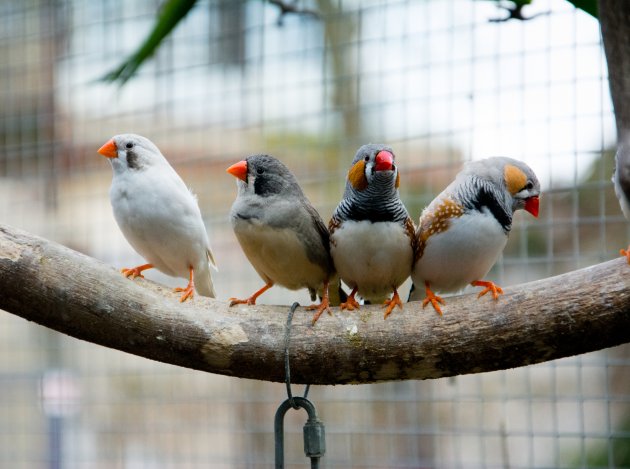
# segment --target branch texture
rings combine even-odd
[[[297,383],[326,384],[366,383],[393,380],[434,378],[511,368],[597,350],[630,341],[630,266],[622,258],[559,276],[504,289],[505,293],[498,301],[467,295],[450,298],[441,318],[430,308],[423,310],[419,302],[405,304],[402,311],[397,308],[386,321],[379,306],[364,306],[357,312],[342,312],[333,307],[333,317],[323,315],[314,327],[310,325],[312,314],[299,307],[292,321],[290,354],[292,382]],[[126,279],[112,267],[60,245],[7,226],[0,225],[0,309],[74,337],[162,362],[224,375],[272,381],[284,381],[284,339],[289,306],[240,306],[229,308],[226,303],[196,296],[192,302],[180,304],[177,295],[151,281]]]

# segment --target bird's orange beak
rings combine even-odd
[[[391,170],[393,165],[393,155],[388,151],[383,150],[379,152],[376,156],[375,161],[375,170],[378,171]]]
[[[528,198],[525,200],[525,204],[524,209],[530,213],[535,217],[538,217],[539,211],[539,198],[538,196],[535,196]]]
[[[118,156],[117,152],[117,148],[115,143],[113,139],[111,139],[108,141],[98,149],[98,153],[106,157],[111,158],[115,158]]]
[[[243,160],[239,162],[232,165],[226,169],[227,172],[247,183],[247,160]]]

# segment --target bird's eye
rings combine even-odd
[[[262,174],[264,173],[264,168],[258,167],[256,170],[257,174],[261,175]]]
[[[369,156],[365,156],[364,160],[367,161],[369,161],[370,157]]]
[[[134,147],[132,146],[134,146],[132,142],[127,142],[129,143],[125,143],[127,144],[125,145],[127,149],[130,149]]]
[[[529,190],[533,189],[534,185],[532,181],[528,181],[525,187],[526,190]]]

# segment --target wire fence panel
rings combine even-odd
[[[598,21],[563,0],[537,0],[523,11],[528,20],[493,21],[508,14],[489,0],[286,2],[303,13],[282,13],[277,5],[261,1],[199,1],[157,52],[124,87],[99,80],[137,48],[150,30],[162,2],[107,0],[29,0],[0,3],[0,221],[42,235],[120,268],[143,263],[116,227],[108,197],[112,170],[96,150],[116,133],[135,132],[153,140],[197,196],[220,270],[214,277],[219,299],[247,296],[263,285],[230,231],[227,214],[237,191],[225,168],[249,154],[263,152],[277,156],[291,168],[324,219],[328,220],[343,191],[345,173],[357,147],[366,142],[386,142],[394,148],[402,175],[401,195],[414,219],[467,161],[500,154],[524,160],[535,170],[544,188],[539,219],[518,212],[506,251],[489,276],[503,286],[542,278],[614,258],[630,237],[611,184],[615,131]],[[284,385],[214,376],[161,364],[65,337],[5,313],[0,314],[0,468],[115,468],[274,467],[273,416],[278,405],[287,397]],[[630,467],[629,348],[622,347],[513,370],[445,379],[354,386],[316,387],[309,394],[326,426],[327,452],[321,463],[326,467],[380,468],[573,467]],[[306,413],[289,411],[284,426],[287,467],[303,467],[302,430]],[[258,301],[270,304],[308,303],[308,294],[274,287]],[[146,277],[175,287],[183,282],[150,270]]]

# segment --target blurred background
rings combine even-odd
[[[225,168],[251,153],[264,152],[277,156],[290,167],[326,221],[342,195],[345,173],[358,146],[371,141],[391,144],[401,171],[401,195],[413,217],[451,180],[464,161],[502,154],[526,161],[538,175],[544,191],[538,220],[519,212],[505,254],[489,276],[503,286],[554,275],[614,258],[630,238],[611,185],[615,128],[598,20],[563,0],[537,0],[522,11],[529,20],[492,21],[509,15],[492,0],[323,0],[288,3],[317,14],[282,13],[278,5],[261,1],[200,0],[158,51],[124,86],[99,80],[135,50],[151,30],[161,2],[135,0],[0,0],[0,222],[49,238],[119,268],[143,263],[116,227],[109,202],[110,164],[95,151],[114,134],[134,131],[154,141],[198,197],[220,271],[214,275],[219,299],[247,296],[263,285],[237,244],[226,217],[237,190]],[[284,385],[216,376],[158,363],[76,340],[0,311],[0,468],[126,468],[273,467],[273,416],[286,394]],[[426,467],[630,467],[629,348],[622,347],[518,369],[446,379],[354,386],[314,387],[309,394],[326,426],[327,446],[323,467],[407,468]],[[286,421],[286,460],[290,467],[304,467],[302,431],[306,413],[289,411]],[[306,294],[275,287],[260,298],[261,303],[288,305],[309,300]],[[149,270],[146,277],[173,286],[185,283]]]

